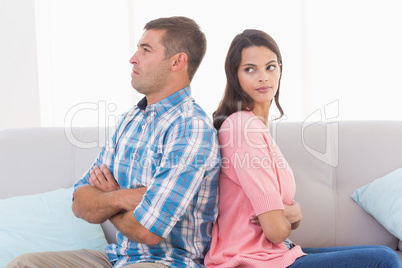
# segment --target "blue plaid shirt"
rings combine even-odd
[[[134,215],[141,224],[152,232],[164,238],[162,242],[155,246],[138,243],[129,240],[118,231],[117,236],[117,244],[111,244],[106,249],[111,263],[116,267],[139,262],[155,262],[162,263],[170,267],[203,267],[203,259],[209,247],[212,225],[217,216],[218,190],[218,179],[220,163],[220,155],[216,132],[206,114],[192,99],[190,87],[187,87],[155,104],[147,105],[145,98],[123,116],[115,131],[109,138],[94,164],[99,166],[104,163],[113,174],[122,189],[146,186],[147,190],[142,201],[134,211]],[[75,189],[88,184],[89,172],[75,185]]]

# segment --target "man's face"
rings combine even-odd
[[[134,89],[148,97],[149,97],[163,90],[168,80],[168,76],[170,71],[169,62],[165,57],[165,49],[161,42],[162,38],[165,34],[165,30],[146,30],[137,45],[138,49],[129,61],[133,65],[131,77],[132,77],[131,83]]]

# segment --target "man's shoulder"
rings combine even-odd
[[[181,103],[172,113],[176,115],[176,122],[174,122],[178,124],[183,123],[194,125],[194,124],[197,125],[201,124],[205,125],[203,127],[207,126],[209,128],[214,129],[213,124],[212,126],[212,121],[205,111],[191,98],[189,98],[189,99]]]
[[[177,107],[183,114],[188,115],[188,116],[193,114],[196,115],[198,114],[204,116],[208,117],[207,116],[205,112],[201,107],[200,104],[199,106],[191,96],[179,104]]]

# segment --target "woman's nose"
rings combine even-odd
[[[268,81],[268,74],[263,73],[260,78],[259,81],[260,82],[264,82]]]

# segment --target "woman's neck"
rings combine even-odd
[[[266,126],[268,126],[269,111],[270,105],[265,105],[263,106],[255,104],[255,105],[252,111],[253,113],[258,119],[262,121],[262,123]]]

